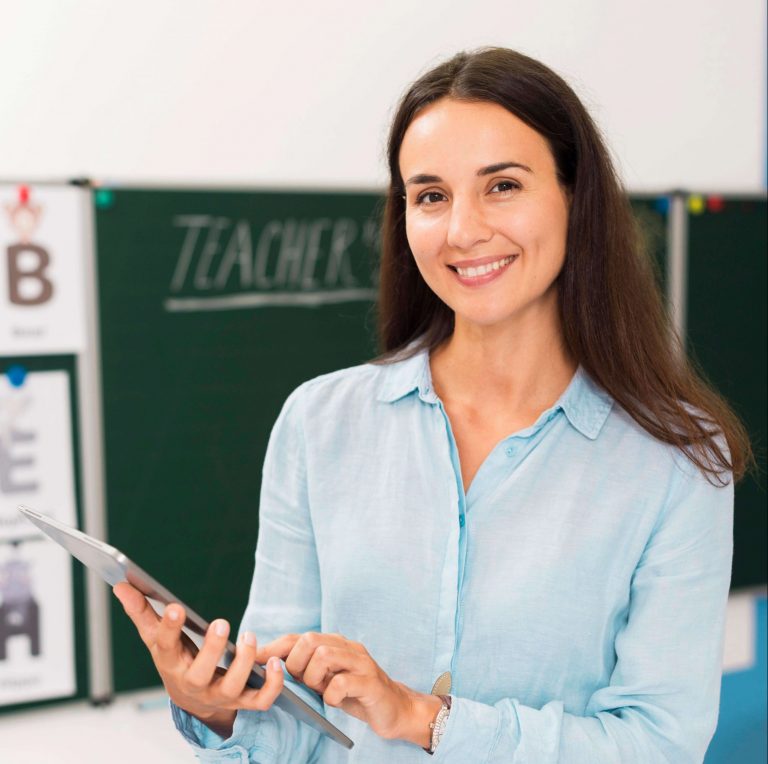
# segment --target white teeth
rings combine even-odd
[[[486,264],[475,267],[463,268],[455,267],[458,274],[464,277],[475,277],[484,275],[504,267],[513,261],[516,256],[508,256],[499,260]]]

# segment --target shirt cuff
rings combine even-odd
[[[484,762],[489,759],[498,737],[502,720],[502,716],[498,709],[493,706],[463,698],[451,696],[452,702],[445,730],[432,758],[433,763],[463,761]],[[514,732],[519,740],[519,724]],[[507,718],[503,723],[510,723]]]
[[[232,735],[226,740],[213,731],[198,719],[169,701],[173,722],[186,741],[195,749],[195,755],[203,762],[226,762],[230,764],[249,764],[255,755],[263,755],[264,761],[273,761],[275,757],[272,749],[257,742],[261,726],[266,721],[258,712],[238,711],[234,722]]]

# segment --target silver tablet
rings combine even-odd
[[[143,593],[157,614],[161,616],[167,603],[179,603],[186,610],[186,621],[183,627],[187,647],[194,654],[202,645],[209,623],[117,549],[78,530],[20,504],[17,509],[39,528],[81,562],[96,572],[111,586],[126,581]],[[275,701],[274,705],[327,736],[348,749],[353,748],[354,742],[309,705],[288,687],[284,687]],[[265,668],[255,663],[246,685],[257,690],[264,684]],[[229,667],[235,653],[235,645],[228,640],[226,651],[219,665],[223,668]]]

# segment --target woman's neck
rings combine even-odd
[[[434,389],[443,401],[479,409],[503,407],[508,411],[541,411],[554,404],[572,379],[578,364],[567,350],[558,316],[547,320],[524,320],[488,327],[466,324],[457,317],[455,329],[450,338],[432,353],[430,360]]]

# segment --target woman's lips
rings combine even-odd
[[[466,286],[481,286],[491,282],[499,277],[516,261],[519,255],[515,255],[509,256],[475,268],[461,268],[461,274],[455,266],[448,266],[459,282]],[[468,275],[474,271],[476,275]],[[487,272],[477,273],[478,270]]]

